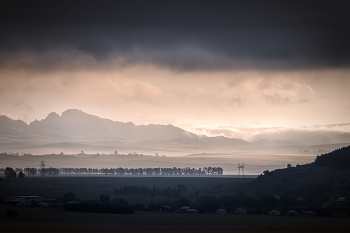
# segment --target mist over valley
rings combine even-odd
[[[16,167],[39,166],[40,160],[45,160],[49,166],[58,167],[128,167],[132,168],[141,167],[195,167],[216,166],[223,167],[226,175],[237,175],[237,163],[246,163],[246,174],[257,175],[266,169],[270,170],[283,167],[287,164],[300,164],[312,162],[318,154],[324,153],[350,144],[344,143],[317,145],[309,145],[297,141],[262,139],[253,142],[222,136],[210,137],[203,135],[197,135],[171,125],[136,125],[131,122],[125,123],[102,118],[88,114],[80,110],[72,109],[63,112],[61,116],[53,112],[48,115],[45,119],[27,124],[19,120],[13,120],[5,116],[0,116],[0,126],[1,148],[2,152],[8,152],[7,156],[2,153],[1,158],[7,165]]]

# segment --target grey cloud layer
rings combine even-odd
[[[299,126],[299,128],[279,127],[251,127],[247,128],[243,127],[228,127],[222,126],[218,129],[214,129],[196,128],[197,132],[212,136],[224,136],[236,138],[242,138],[251,141],[255,141],[267,139],[272,140],[286,140],[300,144],[310,145],[340,143],[345,143],[349,142],[350,138],[350,134],[348,130],[350,126],[350,123],[344,123],[340,124],[317,125],[307,126]]]
[[[289,1],[194,1],[188,2],[172,1],[32,1],[3,1],[0,14],[2,33],[0,37],[0,66],[7,66],[44,66],[48,67],[66,64],[92,61],[103,62],[113,59],[121,64],[140,63],[150,63],[181,70],[208,69],[255,68],[277,68],[281,69],[332,67],[349,67],[350,63],[349,27],[350,19],[348,12],[350,5],[345,1],[305,1],[301,2]]]

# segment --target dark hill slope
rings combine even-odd
[[[241,187],[243,192],[249,194],[254,195],[259,194],[280,195],[284,193],[306,198],[327,196],[336,198],[342,196],[350,196],[350,171],[325,167],[316,166],[313,164],[308,164],[290,168],[280,169],[269,172],[265,171],[263,176],[261,175],[250,183],[245,184]]]
[[[284,193],[306,198],[323,197],[331,197],[336,198],[342,196],[350,197],[350,146],[337,149],[327,154],[317,156],[314,163],[302,165],[298,165],[295,167],[291,167],[284,169],[279,169],[272,171],[266,171],[253,181],[242,186],[242,191],[252,194],[265,194],[280,195]]]
[[[335,150],[329,153],[317,157],[314,163],[303,165],[298,165],[295,167],[291,167],[284,169],[277,169],[273,171],[266,170],[265,172],[253,181],[242,186],[242,191],[252,194],[264,194],[281,195],[282,193],[286,193],[305,198],[316,197],[331,197],[336,198],[342,196],[346,196],[350,197],[350,147],[343,147],[343,148]]]
[[[339,169],[350,169],[350,146],[346,147],[344,147],[333,151],[329,153],[318,156],[315,160],[315,165],[317,166],[321,166]]]

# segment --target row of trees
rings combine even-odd
[[[7,167],[4,171],[5,177],[8,178],[17,178],[17,174],[16,171],[20,171],[18,173],[18,178],[23,178],[25,177],[25,173],[27,173],[28,176],[33,176],[39,173],[40,174],[43,176],[55,176],[59,174],[60,172],[60,170],[59,169],[50,167],[51,168],[44,168],[40,169],[34,168],[25,168],[24,170],[17,168],[14,170],[13,168],[9,167]]]
[[[220,167],[215,167],[193,168],[188,167],[182,168],[172,167],[174,168],[124,168],[118,167],[120,168],[104,168],[100,169],[94,168],[61,168],[59,172],[66,174],[104,174],[109,175],[107,174],[114,175],[135,175],[137,176],[146,175],[150,176],[155,175],[171,176],[192,175],[222,175],[224,170]]]
[[[103,213],[134,213],[134,210],[149,211],[158,211],[164,208],[164,211],[173,211],[187,205],[201,213],[213,213],[220,208],[224,209],[229,213],[234,213],[236,208],[242,207],[247,209],[248,214],[265,214],[274,209],[281,211],[282,215],[286,214],[290,210],[295,210],[302,216],[304,210],[313,211],[319,216],[330,216],[332,211],[330,208],[326,209],[311,200],[301,203],[297,202],[297,197],[293,195],[283,195],[278,199],[272,195],[261,195],[258,197],[254,197],[248,196],[243,193],[239,193],[235,195],[218,197],[210,196],[199,196],[195,198],[180,197],[174,200],[169,199],[161,203],[151,203],[147,205],[143,203],[134,203],[130,205],[124,198],[114,198],[111,202],[109,195],[100,195],[99,200],[95,200],[78,202],[73,193],[66,193],[63,198],[65,202],[64,207],[67,211],[92,212]],[[348,203],[347,206],[343,206],[344,213],[350,213],[350,206]]]
[[[50,167],[51,168],[45,168],[39,169],[39,173],[43,176],[57,176],[60,172],[60,170],[59,169]]]
[[[134,213],[134,207],[130,205],[127,201],[122,198],[115,198],[111,201],[110,201],[108,193],[107,195],[100,195],[100,200],[93,200],[81,202],[68,202],[63,205],[64,209],[68,211],[82,212],[103,213],[124,214],[130,214]]]
[[[37,174],[37,169],[35,168],[25,168],[24,170],[28,175],[29,176],[33,176]]]
[[[156,196],[154,195],[161,196],[171,198],[178,198],[183,191],[187,191],[187,187],[184,185],[178,185],[177,188],[170,188],[170,187],[162,189],[154,186],[151,188],[144,186],[133,186],[129,186],[121,187],[114,190],[113,194],[118,195],[138,194],[145,195],[149,195],[152,197]]]
[[[215,196],[202,196],[195,198],[191,198],[181,197],[174,201],[168,200],[161,204],[159,203],[153,203],[146,205],[139,203],[135,203],[134,206],[135,210],[150,211],[157,211],[165,205],[173,210],[181,208],[183,206],[188,206],[191,208],[195,209],[200,213],[213,213],[219,209],[223,209],[230,213],[234,214],[236,208],[242,207],[246,209],[248,214],[257,215],[262,214],[266,214],[270,211],[275,209],[281,211],[282,216],[288,214],[288,211],[293,210],[297,211],[300,215],[304,215],[304,211],[313,211],[318,216],[331,216],[333,211],[335,213],[340,210],[344,213],[349,214],[350,212],[350,203],[344,206],[329,206],[330,208],[324,208],[319,204],[315,203],[312,199],[308,200],[303,203],[299,203],[296,196],[290,195],[282,195],[278,201],[274,195],[261,195],[257,197],[248,196],[243,193],[239,193],[231,196],[213,197]]]
[[[15,170],[14,169],[10,167],[6,167],[6,169],[4,171],[5,178],[17,178],[17,174]],[[24,178],[25,176],[23,172],[21,170],[18,175],[18,178]]]
[[[24,172],[29,176],[33,176],[37,174],[44,176],[55,176],[60,173],[67,174],[94,174],[117,175],[129,175],[140,176],[144,175],[151,176],[155,175],[156,176],[162,175],[163,176],[189,176],[222,175],[224,170],[220,167],[216,167],[192,168],[188,167],[182,168],[173,167],[173,168],[120,168],[104,168],[100,169],[94,168],[44,168],[40,169],[34,168],[25,168],[24,170],[17,168],[15,169],[19,171],[22,179],[24,176]],[[9,167],[4,170],[5,177],[12,178],[16,178],[17,176],[16,171]]]
[[[67,211],[84,212],[103,213],[126,214],[130,214],[134,213],[134,207],[130,205],[127,201],[122,198],[114,198],[110,201],[109,194],[104,195],[104,194],[100,195],[99,200],[92,200],[88,201],[78,202],[74,194],[69,192],[64,194],[62,200],[64,203],[63,207]]]

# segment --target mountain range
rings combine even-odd
[[[139,149],[150,151],[154,150],[169,151],[237,150],[246,148],[277,147],[282,147],[295,146],[295,142],[284,140],[261,140],[254,142],[248,142],[241,139],[228,138],[223,136],[211,137],[194,134],[172,125],[161,125],[157,124],[141,125],[136,125],[131,122],[125,123],[102,118],[88,114],[80,110],[70,109],[63,112],[61,116],[54,112],[50,113],[46,118],[40,121],[36,120],[28,124],[20,120],[13,120],[6,116],[0,116],[0,150],[5,151],[21,150],[24,151],[35,151],[41,149],[48,153],[49,148],[64,149],[82,149],[108,151],[112,152],[116,149],[120,148],[128,150]]]

